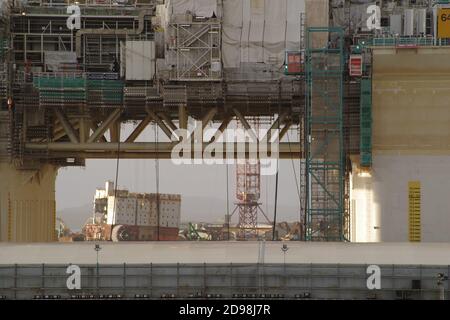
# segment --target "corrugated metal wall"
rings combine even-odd
[[[373,50],[373,153],[394,154],[423,154],[427,155],[436,154],[450,154],[450,112],[448,107],[450,99],[450,61],[448,57],[450,53],[450,47],[430,47],[414,49],[378,48]]]
[[[55,221],[56,217],[55,206],[55,182],[57,171],[56,167],[49,165],[45,165],[39,170],[17,170],[12,166],[5,163],[0,163],[0,169],[2,177],[0,181],[0,241],[27,242],[44,242],[55,241]]]

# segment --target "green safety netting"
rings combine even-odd
[[[372,84],[370,79],[361,79],[361,90],[360,113],[360,158],[361,166],[366,167],[370,167],[372,164]]]
[[[115,104],[122,103],[123,97],[123,91],[124,83],[120,80],[96,80],[86,79],[82,77],[58,77],[38,76],[33,79],[34,86],[39,90],[41,99],[44,101],[63,100],[73,101],[74,100],[88,100],[88,102],[93,104],[98,103],[113,103]]]

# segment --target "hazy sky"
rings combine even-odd
[[[207,198],[202,205],[212,214],[226,213],[226,165],[175,165],[169,160],[160,160],[160,193],[175,193],[180,194],[184,197],[192,197]],[[103,187],[106,180],[115,180],[116,166],[116,160],[87,160],[85,168],[64,168],[60,169],[57,177],[56,186],[57,210],[76,207],[92,203],[93,198],[96,188]],[[118,185],[131,191],[152,193],[156,192],[155,176],[156,178],[155,160],[119,160],[119,172]],[[279,207],[292,207],[292,211],[298,211],[299,205],[296,183],[291,160],[284,160],[280,162],[278,200]],[[262,206],[269,216],[273,217],[273,211],[275,184],[275,176],[261,176],[261,198]],[[235,165],[228,165],[229,181],[229,194],[230,210],[234,209],[235,195]],[[143,133],[138,141],[153,141],[152,132],[150,128]],[[296,175],[299,176],[299,161],[294,161]],[[217,206],[218,201],[223,203],[223,208],[210,208],[213,204]],[[212,200],[208,204],[208,198]]]

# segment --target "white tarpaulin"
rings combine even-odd
[[[217,0],[170,0],[167,2],[170,9],[169,12],[175,15],[181,15],[185,14],[189,12],[197,16],[212,17],[215,13],[217,17]]]
[[[305,0],[223,0],[223,28],[222,49],[224,68],[235,68],[239,67],[241,63],[273,63],[281,66],[284,62],[284,58],[285,50],[299,50],[300,34],[300,14],[305,11]]]
[[[47,69],[54,72],[59,71],[61,65],[66,64],[76,64],[77,62],[76,52],[62,51],[45,51],[44,53],[45,63],[47,67]]]

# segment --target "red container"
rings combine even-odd
[[[349,72],[350,76],[357,77],[363,76],[362,75],[362,55],[352,55],[350,56],[349,65]]]
[[[302,72],[301,57],[301,52],[286,52],[287,74],[298,74]]]

